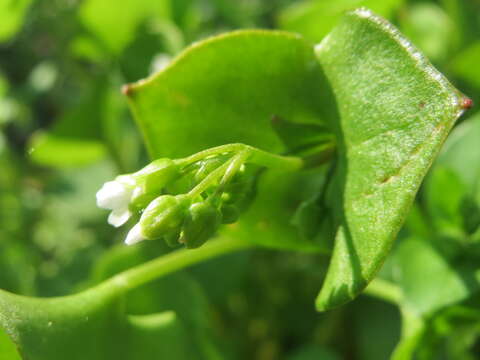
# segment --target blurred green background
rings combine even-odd
[[[122,244],[126,229],[115,230],[106,224],[107,213],[96,208],[94,195],[102,183],[121,173],[137,170],[149,160],[120,89],[123,84],[143,78],[161,69],[170,59],[191,43],[213,35],[242,28],[282,29],[300,33],[315,45],[325,36],[345,10],[364,5],[392,21],[460,89],[478,104],[480,85],[480,0],[409,1],[405,0],[262,0],[0,0],[0,288],[24,295],[55,296],[78,291],[132,265],[169,251],[160,241],[126,249]],[[131,295],[129,313],[138,314],[174,309],[189,327],[212,339],[211,358],[274,360],[346,359],[387,360],[401,339],[396,357],[426,359],[476,359],[480,357],[480,306],[478,265],[480,258],[480,116],[475,108],[462,118],[420,192],[414,209],[381,276],[402,290],[405,300],[399,307],[370,296],[363,296],[345,307],[323,314],[315,313],[314,300],[328,265],[327,256],[257,249],[223,257],[171,276]]]

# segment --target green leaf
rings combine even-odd
[[[239,31],[207,40],[192,46],[176,58],[167,68],[150,78],[124,88],[152,158],[166,157],[175,158],[186,156],[207,148],[230,143],[242,142],[269,151],[280,153],[286,150],[271,124],[272,115],[277,115],[291,123],[325,125],[330,118],[335,116],[336,109],[311,46],[298,36],[282,32],[266,31]],[[310,196],[301,188],[300,183],[312,175],[270,172],[261,177],[258,189],[258,198],[242,219],[240,223],[224,229],[234,236],[272,247],[312,250],[320,248],[317,244],[301,239],[290,221],[296,206]],[[291,188],[300,189],[292,195]]]
[[[302,347],[286,359],[289,360],[336,360],[341,358],[329,349],[316,345],[307,345]]]
[[[406,36],[415,44],[434,62],[440,62],[445,60],[452,47],[454,40],[454,24],[446,12],[440,7],[432,3],[417,3],[405,8],[400,19],[400,27]]]
[[[122,6],[117,6],[109,0],[88,0],[83,2],[79,12],[81,21],[87,29],[103,42],[107,50],[115,54],[119,53],[134,39],[135,33],[140,24],[149,17],[160,19],[168,19],[170,15],[170,1],[166,0],[154,1],[156,0],[126,0],[122,1]]]
[[[25,15],[29,7],[33,0],[0,0],[0,43],[9,40],[19,30],[22,25]]]
[[[114,131],[112,123],[117,122],[121,110],[124,105],[119,102],[118,90],[113,90],[107,79],[103,78],[100,82],[94,83],[92,87],[78,103],[67,110],[65,114],[59,118],[50,130],[37,132],[31,137],[29,145],[29,153],[33,161],[39,164],[58,167],[70,167],[90,164],[104,158],[107,154],[107,147],[104,140],[119,134]],[[111,144],[112,148],[117,144]]]
[[[406,304],[418,314],[427,315],[447,306],[468,298],[472,294],[479,291],[480,283],[480,274],[477,266],[473,263],[466,261],[449,262],[426,240],[413,238],[405,240],[401,243],[395,253],[395,258],[398,264],[396,272],[398,278],[397,281],[402,288],[405,298]]]
[[[366,6],[381,15],[390,18],[396,9],[400,7],[404,0],[338,0],[334,1],[314,0],[308,0],[300,2],[296,2],[282,12],[279,17],[279,24],[282,29],[299,33],[312,42],[317,42],[323,39],[328,33],[338,22],[345,11],[354,9],[360,6]]]
[[[202,288],[185,272],[179,271],[164,278],[159,279],[131,291],[125,297],[125,308],[127,313],[136,317],[145,316],[147,320],[151,313],[154,318],[159,314],[165,314],[169,311],[174,311],[173,315],[181,322],[181,326],[187,330],[190,341],[189,348],[196,353],[197,358],[209,358],[208,353],[217,351],[210,340],[210,331],[208,321],[208,303]],[[136,246],[128,247],[121,245],[113,248],[100,258],[93,270],[92,282],[97,283],[105,280],[123,271],[158,257],[167,252],[169,248],[161,241],[151,241],[142,243]],[[157,353],[162,354],[165,348]]]
[[[5,360],[21,360],[21,359],[14,344],[7,335],[1,328],[0,330],[0,354],[2,354],[2,359]]]
[[[341,118],[335,129],[339,145],[335,179],[335,190],[336,218],[339,225],[332,258],[325,282],[317,300],[317,309],[324,310],[339,305],[355,297],[373,278],[383,263],[396,236],[405,219],[421,182],[456,119],[463,111],[464,101],[461,94],[391,25],[385,20],[362,8],[347,14],[342,21],[316,49],[318,57],[335,93]]]
[[[72,296],[44,299],[24,297],[0,291],[1,324],[18,348],[22,358],[34,360],[96,359],[146,360],[151,358],[152,353],[161,354],[170,353],[178,359],[189,359],[192,355],[189,350],[190,342],[181,324],[171,312],[141,316],[126,316],[115,286],[105,285]]]
[[[480,148],[478,145],[478,140],[480,137],[480,112],[473,116],[462,123],[454,129],[436,163],[440,166],[448,167],[454,171],[470,192],[473,192],[479,183],[480,165]]]
[[[104,158],[106,154],[105,146],[97,140],[87,139],[80,139],[73,137],[66,136],[66,137],[41,132],[34,135],[30,145],[32,150],[31,152],[32,160],[39,164],[58,167],[80,166],[90,164]]]
[[[477,88],[480,88],[480,70],[477,65],[480,60],[480,42],[475,42],[468,47],[457,55],[453,60],[451,66],[454,73],[456,75]]]
[[[467,188],[457,174],[452,170],[444,166],[435,166],[428,178],[425,185],[425,199],[428,211],[437,230],[447,235],[459,236],[463,236],[462,227],[462,215],[460,211],[463,202],[467,194]]]

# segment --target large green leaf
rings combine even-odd
[[[271,119],[274,114],[293,123],[324,124],[336,115],[336,108],[311,46],[297,35],[272,31],[240,31],[206,40],[191,47],[174,60],[167,68],[150,78],[124,88],[152,158],[165,157],[181,157],[211,147],[228,143],[242,142],[272,152],[282,152],[286,149],[272,128]],[[283,248],[316,249],[316,245],[299,237],[295,227],[289,223],[296,207],[305,195],[305,186],[301,186],[301,177],[306,175],[278,173],[265,174],[260,181],[257,200],[241,223],[225,230],[261,244]],[[293,187],[299,191],[292,192]]]
[[[95,273],[95,280],[111,275],[110,279],[82,292],[68,296],[48,298],[36,298],[16,295],[0,289],[0,325],[10,337],[24,359],[35,360],[93,359],[148,360],[153,358],[190,359],[217,359],[219,355],[210,340],[207,324],[207,303],[197,284],[182,273],[173,274],[166,278],[130,290],[130,286],[138,274],[138,267],[128,272],[117,273],[127,266],[141,262],[165,250],[159,242],[135,248],[125,248],[107,256]],[[0,337],[0,347],[14,355],[11,344]],[[162,257],[159,264],[164,264],[166,259]],[[151,269],[151,264],[146,263],[147,268]],[[174,260],[178,254],[172,254]],[[197,251],[205,251],[205,247]]]
[[[125,309],[128,314],[147,316],[151,314],[163,314],[171,310],[187,330],[191,341],[190,348],[197,353],[198,358],[209,358],[207,348],[212,354],[217,352],[209,339],[210,332],[208,324],[208,305],[206,297],[198,283],[191,278],[186,272],[178,272],[128,292],[125,298]],[[165,254],[168,248],[163,242],[152,241],[143,243],[133,247],[127,247],[120,245],[110,250],[99,260],[94,269],[92,282],[104,281],[120,272],[141,264]]]
[[[92,359],[104,360],[102,359],[146,360],[152,358],[152,354],[170,356],[175,359],[190,359],[193,354],[189,351],[190,341],[184,328],[173,312],[135,316],[127,316],[123,310],[122,298],[118,296],[118,287],[110,283],[73,296],[42,299],[24,297],[0,291],[0,323],[16,345],[23,359],[36,360]]]
[[[332,258],[325,282],[317,300],[317,308],[323,310],[339,305],[355,297],[372,279],[384,261],[396,235],[404,221],[420,184],[449,131],[467,103],[459,92],[430,64],[426,58],[391,25],[383,19],[362,8],[347,14],[342,21],[316,48],[318,58],[335,93],[341,120],[335,127],[339,147],[335,178],[336,192],[335,200],[337,221],[339,225]]]

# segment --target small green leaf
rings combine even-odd
[[[428,212],[432,219],[437,231],[444,233],[445,235],[462,236],[463,221],[461,211],[462,203],[466,197],[467,193],[467,188],[457,174],[452,170],[444,166],[435,166],[432,172],[430,173],[425,185],[425,201],[427,206]]]
[[[381,15],[390,18],[396,9],[400,7],[404,0],[337,0],[333,1],[315,0],[305,0],[300,2],[296,2],[282,12],[279,17],[279,24],[282,29],[299,33],[312,42],[317,42],[323,39],[328,33],[338,22],[345,11],[354,9],[360,6],[366,6]]]
[[[32,1],[33,0],[0,0],[0,42],[8,40],[19,30],[23,22],[24,17]]]
[[[445,61],[454,41],[454,24],[445,11],[439,6],[432,3],[420,3],[413,4],[405,8],[400,17],[400,27],[406,36],[418,46],[432,61],[437,62]]]
[[[418,314],[427,315],[442,308],[466,299],[472,294],[479,291],[480,285],[480,274],[474,263],[464,261],[449,262],[426,240],[412,238],[406,240],[401,243],[395,253],[395,258],[399,266],[396,272],[398,277],[397,281],[402,288],[407,304]]]
[[[452,62],[451,66],[454,74],[460,77],[470,84],[478,88],[480,87],[480,70],[477,66],[480,60],[480,41],[479,41],[472,44],[464,50],[457,55]]]
[[[296,351],[290,356],[288,356],[287,360],[337,360],[341,358],[335,353],[327,348],[316,345],[308,345],[303,347],[302,347]]]
[[[453,170],[472,194],[479,186],[480,162],[480,148],[478,145],[478,140],[480,137],[480,114],[477,113],[456,127],[447,141],[444,148],[436,162],[439,166],[443,166]]]
[[[114,54],[118,54],[134,39],[135,33],[140,24],[149,17],[154,17],[158,19],[168,19],[170,15],[170,1],[164,0],[160,1],[150,0],[126,0],[122,1],[122,6],[118,6],[107,0],[87,0],[82,3],[79,13],[81,21],[88,30],[97,36],[103,43],[107,50]]]
[[[118,104],[116,94],[113,94],[106,78],[93,85],[79,103],[67,110],[65,114],[59,118],[50,130],[35,133],[30,140],[30,148],[29,153],[33,161],[43,165],[62,167],[85,165],[97,161],[107,154],[106,147],[103,142],[104,134],[104,127],[110,118],[118,115]]]
[[[347,14],[341,23],[317,47],[317,54],[336,96],[341,119],[336,126],[336,134],[339,145],[335,184],[336,194],[334,203],[338,227],[333,255],[325,282],[317,300],[317,309],[324,310],[339,305],[355,297],[372,279],[381,266],[409,210],[419,186],[429,167],[458,116],[463,112],[464,102],[462,96],[396,29],[385,20],[363,8]]]
[[[2,360],[21,360],[14,343],[11,340],[3,330],[4,329],[0,329],[0,353],[2,356]]]

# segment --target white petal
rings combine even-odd
[[[130,218],[131,214],[131,212],[125,207],[126,208],[117,209],[113,210],[110,214],[108,218],[108,223],[116,227],[118,227],[124,224]]]
[[[136,244],[137,243],[145,239],[141,232],[141,228],[139,223],[137,223],[129,232],[125,240],[125,244],[130,245]]]
[[[97,206],[101,208],[114,210],[112,209],[123,208],[127,206],[130,200],[132,192],[131,188],[118,181],[109,181],[104,184],[100,190],[96,193]]]

